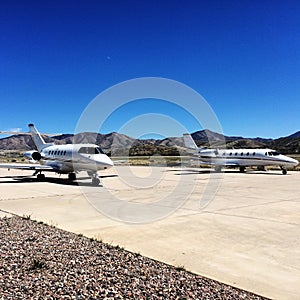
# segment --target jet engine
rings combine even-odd
[[[28,151],[24,153],[24,155],[27,159],[35,161],[37,161],[41,160],[42,156],[38,151],[34,150],[30,151]]]

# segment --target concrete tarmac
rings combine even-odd
[[[120,246],[134,252],[177,266],[182,266],[188,270],[273,299],[300,299],[299,287],[300,283],[300,185],[300,172],[289,172],[284,176],[278,171],[240,173],[236,170],[219,174],[203,169],[174,168],[165,167],[138,167],[116,166],[99,174],[102,178],[103,187],[92,187],[84,172],[79,174],[78,179],[80,186],[69,182],[66,177],[48,173],[46,182],[37,182],[30,172],[24,171],[0,169],[0,218],[7,212],[29,217],[72,232],[78,233]]]

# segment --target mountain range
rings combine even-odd
[[[52,137],[43,136],[46,142],[53,142],[56,144],[79,143],[91,143],[99,145],[107,152],[114,156],[121,155],[151,155],[158,153],[161,155],[176,155],[185,153],[184,143],[182,137],[169,137],[161,140],[149,139],[145,140],[137,139],[121,134],[114,132],[107,134],[100,134],[87,132],[78,134],[64,134]],[[192,133],[192,136],[199,147],[221,147],[225,138],[227,148],[270,148],[278,151],[284,154],[295,154],[300,152],[300,131],[286,137],[282,137],[277,139],[253,138],[246,138],[239,136],[227,136],[208,130],[203,130]],[[0,150],[14,150],[21,151],[34,149],[34,145],[30,135],[26,134],[20,134],[0,139]]]

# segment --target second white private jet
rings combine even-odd
[[[33,124],[29,124],[29,130],[37,150],[26,151],[23,155],[33,163],[29,164],[1,164],[0,167],[3,168],[29,170],[34,170],[39,180],[45,180],[45,175],[41,173],[44,171],[50,171],[62,174],[68,174],[70,180],[76,180],[76,173],[80,171],[87,171],[88,175],[91,177],[93,185],[99,185],[100,181],[97,172],[99,170],[103,170],[113,166],[112,160],[104,153],[100,147],[94,144],[76,144],[56,145],[52,143],[46,143],[39,132],[38,132]]]
[[[263,168],[266,166],[280,166],[283,174],[287,174],[287,167],[292,167],[297,166],[299,162],[296,160],[287,156],[281,154],[274,150],[270,149],[263,149],[259,148],[253,149],[216,149],[198,148],[195,142],[189,133],[183,135],[186,148],[193,149],[195,150],[194,156],[198,159],[200,164],[210,165],[214,166],[216,171],[221,171],[222,167],[228,166],[235,167],[239,167],[240,171],[244,172],[246,167],[252,166],[256,166],[259,168]]]

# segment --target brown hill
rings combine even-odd
[[[131,154],[132,155],[152,155],[156,153],[163,155],[175,155],[179,152],[184,154],[184,145],[182,137],[171,137],[160,140],[149,139],[147,140],[140,140],[121,134],[115,132],[106,134],[91,133],[87,132],[74,135],[72,134],[65,134],[53,137],[43,136],[46,142],[53,142],[56,144],[83,143],[91,143],[99,145],[107,152],[114,156]],[[277,139],[247,138],[230,136],[226,136],[207,130],[202,130],[191,134],[198,146],[203,147],[223,147],[223,142],[225,139],[227,148],[271,148],[279,151],[283,153],[287,153],[291,154],[300,152],[300,141],[299,132],[289,136]],[[34,145],[30,135],[24,134],[20,134],[0,139],[0,150],[15,150],[22,151],[34,149]]]

